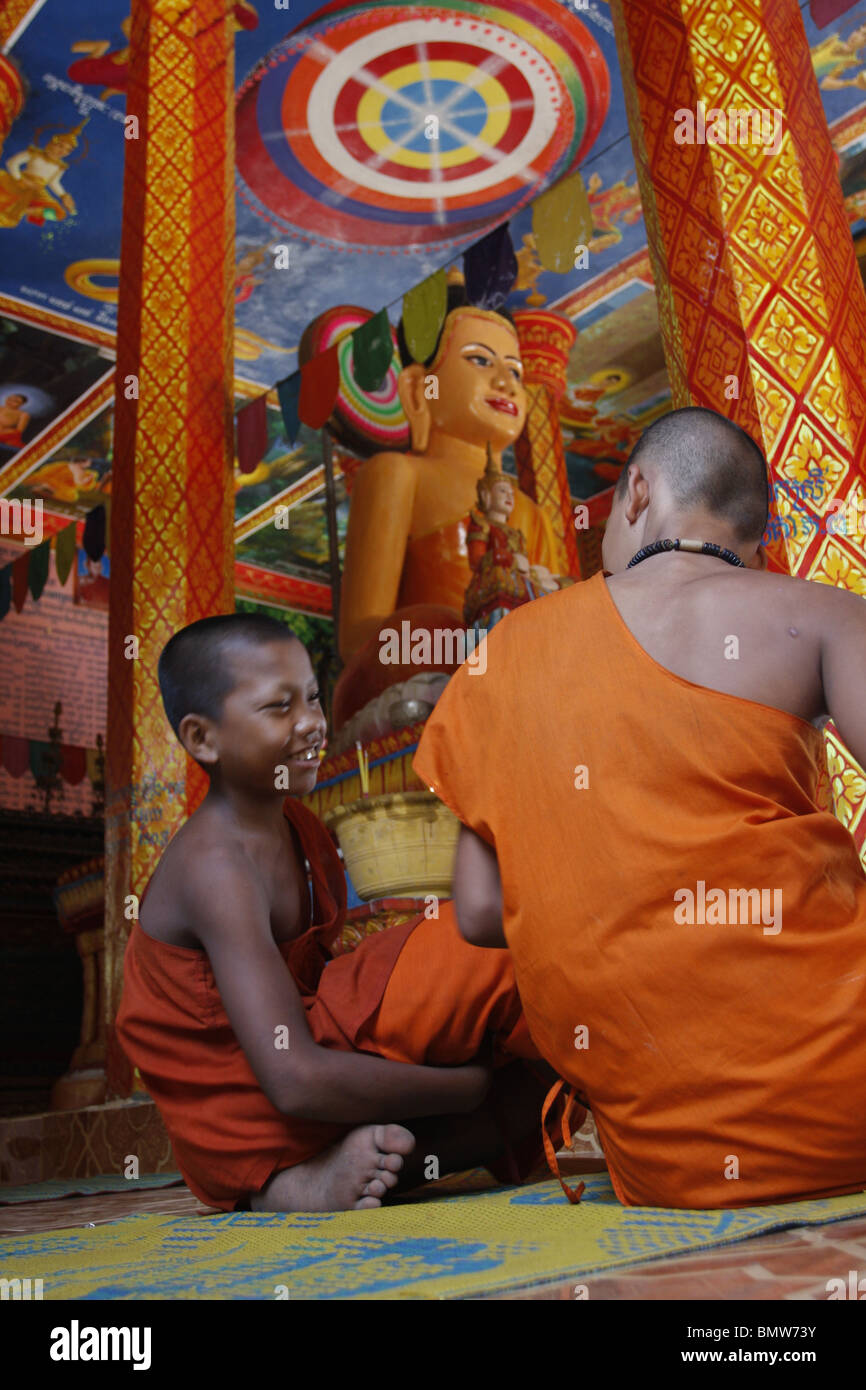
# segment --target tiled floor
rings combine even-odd
[[[131,1214],[170,1214],[181,1215],[208,1214],[211,1209],[203,1206],[183,1184],[172,1187],[147,1189],[134,1193],[111,1193],[55,1199],[30,1203],[17,1203],[0,1208],[0,1235],[62,1229],[71,1227],[104,1224]]]
[[[641,1265],[555,1284],[531,1287],[494,1298],[562,1300],[585,1296],[592,1300],[826,1300],[828,1279],[847,1278],[849,1269],[866,1270],[866,1216],[827,1225],[789,1230],[695,1254],[674,1256]],[[142,1191],[69,1198],[0,1208],[0,1234],[44,1231],[109,1222],[134,1213],[207,1215],[209,1211],[183,1186]]]

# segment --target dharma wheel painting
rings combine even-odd
[[[242,87],[238,108],[238,192],[250,209],[283,232],[329,239],[345,249],[462,242],[523,206],[585,158],[604,122],[609,100],[609,70],[597,42],[582,21],[549,0],[483,5],[454,0],[449,5],[402,8],[384,4],[335,10],[277,45]]]

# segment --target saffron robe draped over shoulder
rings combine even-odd
[[[458,933],[451,903],[441,902],[438,919],[421,916],[367,938],[353,952],[332,959],[328,950],[345,919],[346,889],[342,864],[329,834],[311,811],[290,797],[283,808],[297,832],[311,875],[314,925],[300,936],[278,947],[302,997],[312,1038],[323,1047],[372,1053],[391,1060],[436,1065],[456,1065],[476,1058],[488,1034],[493,1034],[496,1062],[539,1059],[525,1024],[508,952],[471,947]],[[274,1172],[312,1158],[356,1127],[302,1120],[281,1114],[265,1096],[231,1027],[205,950],[170,945],[147,935],[135,921],[124,959],[124,989],[115,1029],[126,1054],[136,1066],[167,1127],[178,1165],[189,1188],[205,1204],[229,1211],[249,1192],[258,1191]],[[542,1155],[541,1128],[536,1148],[515,1154],[517,1169],[503,1164],[501,1172],[522,1179]]]
[[[502,878],[504,927],[530,1032],[543,1057],[591,1106],[619,1200],[630,1205],[717,1208],[838,1194],[866,1188],[866,882],[852,838],[819,797],[824,742],[819,730],[790,713],[693,684],[656,663],[632,636],[601,575],[517,610],[488,635],[486,669],[461,667],[440,698],[414,758],[415,769],[462,820],[496,849]]]

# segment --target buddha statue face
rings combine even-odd
[[[515,332],[507,320],[491,312],[463,306],[450,312],[446,320],[436,357],[429,367],[414,363],[401,372],[398,384],[400,399],[411,426],[413,450],[423,453],[438,432],[482,448],[489,442],[499,452],[520,435],[526,418],[526,396],[519,345]],[[431,389],[430,378],[435,378],[435,388]]]

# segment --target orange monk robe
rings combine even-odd
[[[647,655],[621,620],[602,574],[517,610],[491,631],[484,675],[463,667],[445,689],[427,725],[413,765],[418,773],[468,826],[496,849],[502,879],[504,927],[530,1032],[545,1059],[591,1105],[618,1198],[627,1205],[716,1208],[837,1194],[866,1188],[866,882],[851,835],[820,803],[818,789],[824,757],[822,734],[797,716],[699,686],[669,672]],[[729,915],[730,890],[769,890],[763,917],[736,898]],[[723,890],[726,916],[700,905],[713,888]],[[694,895],[693,925],[683,889]]]
[[[539,1058],[525,1025],[507,951],[471,947],[459,935],[450,903],[441,903],[439,919],[419,917],[365,939],[352,953],[331,959],[328,946],[340,932],[346,905],[345,877],[332,840],[316,817],[299,802],[287,799],[284,811],[298,833],[312,877],[313,927],[279,948],[302,996],[312,1037],[321,1046],[372,1053],[395,1061],[447,1065],[474,1060],[489,1033],[495,1038],[495,1063]],[[202,1203],[229,1211],[250,1191],[258,1191],[277,1169],[290,1167],[321,1152],[356,1126],[304,1121],[280,1114],[264,1094],[232,1030],[205,951],[166,944],[149,937],[135,921],[126,950],[123,994],[116,1024],[118,1038],[163,1117],[183,1179]],[[516,1172],[503,1163],[495,1171],[522,1179],[542,1156],[541,1126],[535,1149],[519,1155]]]

